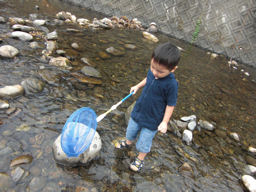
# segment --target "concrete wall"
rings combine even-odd
[[[137,17],[143,24],[147,25],[151,22],[156,22],[160,30],[164,33],[186,41],[191,42],[197,25],[198,27],[200,25],[195,23],[199,20],[201,21],[200,27],[200,31],[195,42],[199,46],[215,52],[224,54],[230,57],[256,67],[256,0],[64,0],[66,1],[104,13],[108,15],[114,15],[119,17],[124,15],[131,19]]]

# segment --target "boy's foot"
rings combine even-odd
[[[130,164],[130,169],[136,172],[140,171],[144,164],[144,161],[139,159],[136,157],[134,161]]]
[[[130,147],[130,145],[126,143],[126,140],[121,140],[119,141],[115,144],[115,148],[122,149],[126,149]]]

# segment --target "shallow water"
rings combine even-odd
[[[1,59],[0,86],[17,84],[26,78],[43,73],[40,68],[44,67],[47,73],[53,72],[55,76],[54,83],[46,85],[43,92],[30,96],[23,96],[8,100],[11,106],[20,109],[13,115],[7,115],[5,110],[0,111],[0,119],[3,123],[0,127],[0,151],[8,146],[14,150],[10,153],[1,156],[2,161],[0,165],[1,178],[8,178],[6,183],[0,183],[2,191],[12,190],[17,191],[33,190],[33,182],[42,191],[78,191],[83,187],[92,191],[239,191],[243,191],[240,179],[244,172],[248,155],[247,149],[250,145],[256,147],[255,111],[256,111],[255,85],[256,70],[242,65],[235,69],[228,66],[228,61],[223,55],[213,59],[206,51],[161,34],[156,34],[161,42],[170,41],[184,49],[179,67],[174,74],[179,82],[179,92],[178,103],[173,116],[174,119],[194,114],[200,119],[216,122],[218,132],[200,131],[194,132],[194,143],[190,146],[185,145],[180,139],[171,133],[164,135],[158,134],[154,141],[152,151],[146,160],[145,169],[140,173],[133,173],[128,168],[130,160],[136,155],[132,152],[115,151],[112,141],[118,137],[124,137],[126,125],[124,118],[124,113],[129,105],[137,98],[139,94],[123,103],[117,110],[110,114],[98,125],[97,130],[101,136],[103,144],[99,157],[86,166],[77,168],[70,168],[57,165],[53,159],[52,150],[52,144],[56,139],[69,115],[78,108],[85,106],[91,107],[99,115],[129,93],[129,88],[144,78],[149,66],[150,55],[156,44],[147,40],[143,39],[140,31],[124,29],[99,30],[83,29],[74,24],[67,24],[59,26],[47,25],[50,32],[56,29],[58,33],[58,48],[65,50],[72,61],[73,67],[71,71],[59,69],[41,61],[41,52],[45,47],[43,39],[38,40],[43,49],[35,50],[28,47],[29,43],[5,37],[5,34],[12,31],[8,24],[0,24],[1,37],[3,41],[1,45],[8,44],[13,45],[21,51],[20,55],[13,59]],[[55,14],[60,11],[69,11],[76,16],[91,19],[95,17],[101,19],[103,15],[86,9],[73,7],[60,1],[34,0],[2,1],[0,3],[1,16],[29,18],[29,14],[37,13],[39,18],[51,21],[55,18]],[[80,83],[70,74],[79,70],[83,65],[80,58],[87,57],[92,65],[102,74],[102,85],[89,85]],[[26,173],[18,183],[13,182],[8,176],[4,177],[3,172],[10,176],[13,168],[9,166],[11,160],[22,154],[30,154],[34,157],[32,163],[20,165]],[[103,59],[99,56],[100,52],[111,46],[118,48],[126,53],[122,56],[112,56],[108,59]],[[178,169],[186,161],[192,166],[193,172],[183,172]],[[240,137],[240,143],[229,137],[229,132],[237,132]],[[135,50],[124,49],[124,45],[129,43],[137,46]],[[70,43],[77,42],[80,46],[79,50],[72,49]],[[67,32],[67,28],[79,28],[80,32]],[[251,73],[248,78],[241,70]],[[34,178],[39,178],[40,182],[36,183]],[[39,10],[35,10],[35,5],[39,5]]]

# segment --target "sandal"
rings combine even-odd
[[[115,144],[115,148],[120,149],[127,149],[131,146],[130,145],[126,143],[126,140],[121,140]]]
[[[134,161],[130,164],[130,169],[136,172],[140,171],[144,164],[144,161],[139,159],[136,157]]]

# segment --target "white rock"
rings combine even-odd
[[[80,18],[78,19],[77,20],[78,24],[81,25],[85,25],[89,24],[89,20],[88,19]]]
[[[240,141],[239,136],[237,133],[233,132],[231,133],[230,134],[231,138],[232,138],[237,141]]]
[[[249,169],[250,173],[255,174],[256,172],[256,167],[252,165],[247,165],[248,169]]]
[[[243,175],[242,178],[243,183],[247,189],[251,192],[256,192],[256,181],[252,176],[248,175]]]
[[[55,58],[51,58],[49,62],[50,65],[58,66],[59,67],[70,68],[69,63],[70,63],[68,59],[64,57],[57,57]]]
[[[29,41],[33,39],[33,36],[28,33],[20,31],[15,31],[11,33],[11,35],[13,38],[17,38],[23,41]]]
[[[189,115],[191,116],[187,116],[181,117],[181,120],[186,122],[194,120],[196,120],[196,116],[194,115]]]
[[[145,32],[141,32],[143,33],[143,37],[156,43],[159,41],[157,37],[152,34],[148,32],[144,31]]]
[[[88,149],[83,153],[77,157],[68,157],[64,152],[61,147],[60,140],[61,142],[61,135],[56,139],[53,145],[53,151],[54,157],[57,163],[65,165],[74,166],[76,166],[81,163],[84,164],[90,161],[95,158],[100,151],[102,144],[101,139],[97,131],[96,131],[93,139]]]
[[[16,24],[12,26],[12,29],[16,30],[20,30],[25,32],[29,32],[35,30],[35,28],[33,27],[31,27],[19,24]]]
[[[216,58],[218,55],[216,53],[212,53],[211,56],[211,58]]]
[[[28,45],[33,49],[35,49],[40,48],[40,47],[38,43],[39,42],[34,42],[36,41],[32,42]]]
[[[1,100],[0,101],[0,109],[5,109],[9,108],[10,105],[8,105],[10,104],[5,101]]]
[[[45,25],[46,21],[47,20],[35,20],[34,19],[33,24],[36,25],[40,26]]]
[[[247,76],[249,76],[251,75],[247,72],[243,73]]]
[[[188,123],[188,129],[192,131],[195,129],[197,124],[196,125],[196,121],[192,121]]]
[[[14,57],[19,53],[18,49],[15,48],[15,47],[8,45],[3,45],[5,46],[1,46],[0,49],[0,56],[9,58],[13,58]]]
[[[215,129],[214,125],[208,122],[209,121],[199,120],[198,125],[199,123],[200,127],[210,131],[213,131]]]
[[[188,130],[184,130],[183,133],[182,140],[186,142],[187,145],[190,145],[193,139],[193,136],[192,131]]]
[[[5,86],[1,88],[0,89],[0,97],[13,97],[18,95],[22,95],[24,91],[23,87],[20,85],[14,85],[12,86]]]
[[[256,153],[256,148],[250,146],[248,149],[249,152]]]
[[[75,15],[71,15],[71,17],[70,18],[73,23],[77,23],[76,22],[77,19]]]
[[[54,31],[52,32],[47,34],[46,38],[48,39],[46,40],[56,40],[58,37],[58,35],[56,31]]]

